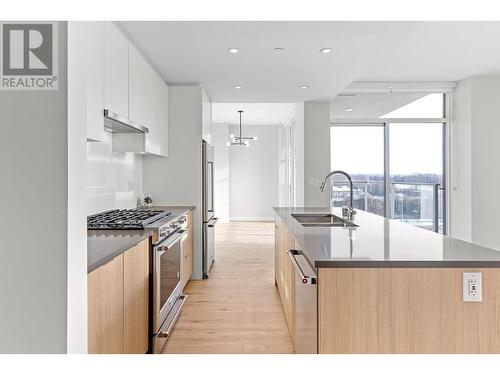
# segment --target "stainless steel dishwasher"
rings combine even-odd
[[[295,348],[295,352],[301,354],[318,353],[317,292],[317,277],[315,271],[311,266],[300,249],[292,249],[287,251],[295,270]]]

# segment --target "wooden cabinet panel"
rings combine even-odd
[[[290,334],[293,343],[295,335],[294,329],[295,325],[295,284],[294,269],[290,259],[287,253],[289,249],[293,249],[295,242],[293,238],[282,221],[276,216],[275,229],[275,249],[276,253],[275,260],[276,261],[275,268],[276,273],[275,277],[283,309],[289,329]]]
[[[128,108],[129,104],[128,98],[129,92],[129,42],[116,25],[111,22],[105,22],[105,56],[104,67],[105,71],[104,92],[104,98],[105,108],[128,118],[129,114]]]
[[[148,325],[149,319],[148,315],[149,297],[149,244],[147,239],[136,246],[128,250],[124,254],[124,352],[131,354],[143,354],[147,352],[148,348]]]
[[[123,254],[118,256],[108,263],[100,267],[88,274],[88,353],[123,353],[124,345],[123,324],[124,326],[123,291]]]
[[[496,287],[500,285],[500,271],[495,268],[320,268],[318,289],[319,305],[319,353],[420,353],[424,354],[447,353],[500,353],[500,298]],[[463,272],[483,272],[483,302],[463,302]]]
[[[183,244],[182,275],[182,284],[183,288],[185,287],[192,275],[193,250],[193,240],[192,217],[191,212],[188,216],[188,224],[187,228],[188,234],[186,239]]]
[[[144,354],[148,351],[149,324],[149,238],[116,257],[111,261],[88,274],[88,352],[93,354],[120,353],[131,353]]]

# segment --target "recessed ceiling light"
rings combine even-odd
[[[237,54],[239,51],[239,49],[235,47],[231,47],[230,49],[229,47],[227,51],[232,54]]]
[[[282,53],[286,50],[285,49],[281,47],[277,47],[273,49],[274,52],[278,54]]]
[[[235,85],[234,88],[236,89],[240,89],[243,87],[240,85]]]
[[[354,108],[349,107],[345,108],[346,113],[347,112],[350,112],[354,110],[352,109]]]
[[[302,89],[307,89],[310,87],[307,85],[303,85],[299,87]]]
[[[323,48],[319,51],[323,54],[329,54],[331,52],[331,48]]]

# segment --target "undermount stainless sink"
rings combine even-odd
[[[342,218],[332,214],[292,214],[291,216],[295,218],[302,226],[307,227],[357,227],[357,225],[346,220]]]

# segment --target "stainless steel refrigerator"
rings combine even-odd
[[[203,169],[202,173],[203,189],[202,211],[203,229],[203,255],[202,259],[203,265],[203,278],[207,279],[210,273],[210,269],[215,259],[215,225],[218,220],[215,216],[214,207],[214,175],[215,171],[214,158],[214,147],[204,141],[202,143],[202,157]]]

